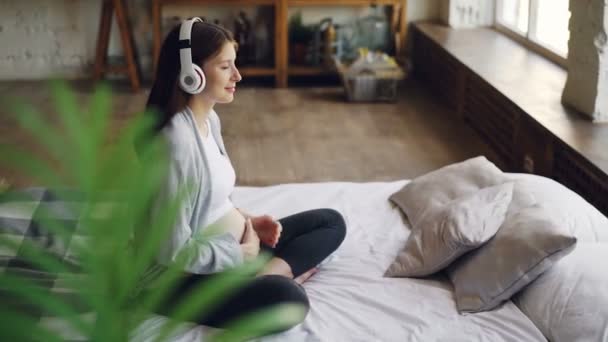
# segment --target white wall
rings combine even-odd
[[[407,11],[408,15],[407,16],[409,22],[413,21],[435,19],[439,19],[439,8],[441,0],[408,0]]]
[[[0,75],[0,79],[42,79],[56,77],[74,78],[89,77],[94,60],[101,0],[0,0]],[[150,0],[128,0],[134,34],[142,68],[146,72],[149,66],[150,58],[152,33],[150,21]],[[175,15],[193,16],[204,15],[209,19],[220,18],[231,24],[237,9],[232,7],[170,6],[163,9],[163,20],[168,20]],[[367,14],[367,9],[336,7],[311,8],[306,6],[303,10],[304,21],[308,23],[316,22],[325,17],[333,17],[338,23],[347,21],[355,16]],[[439,0],[408,0],[407,14],[408,22],[425,19],[435,19],[439,17]],[[111,56],[122,55],[122,50],[115,21],[108,51]],[[251,18],[255,13],[254,7],[244,8]],[[291,8],[290,15],[295,11]]]
[[[492,26],[494,23],[494,14],[495,10],[494,1],[480,0],[442,0],[439,5],[439,15],[442,22],[454,28],[470,28],[488,26]]]

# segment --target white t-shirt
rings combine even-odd
[[[235,207],[229,197],[233,191],[235,187],[236,178],[235,171],[228,157],[222,154],[219,147],[210,131],[208,131],[207,136],[202,136],[203,144],[207,158],[210,171],[208,178],[210,181],[206,185],[210,187],[210,204],[208,213],[205,220],[202,224],[202,228],[212,224],[225,215]],[[208,118],[207,120],[207,127],[211,127]]]

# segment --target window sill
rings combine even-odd
[[[566,69],[567,69],[567,59],[551,50],[523,36],[500,24],[496,24],[493,29],[503,34],[522,45],[525,48],[534,52]]]
[[[491,28],[463,29],[453,29],[437,23],[414,23],[413,38],[414,75],[423,81],[450,105],[461,118],[469,123],[497,153],[506,170],[517,172],[532,172],[557,179],[583,195],[608,216],[608,124],[593,123],[581,114],[561,104],[561,98],[567,75],[565,68],[559,66]],[[531,170],[526,169],[531,164]]]

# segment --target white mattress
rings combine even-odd
[[[264,338],[260,341],[468,341],[547,341],[533,324],[511,301],[490,312],[459,316],[456,309],[450,282],[440,275],[432,279],[384,278],[383,274],[407,238],[409,229],[399,210],[388,201],[389,195],[403,186],[407,181],[378,183],[332,183],[288,184],[262,188],[238,187],[233,195],[233,200],[237,206],[245,208],[255,214],[269,213],[278,218],[308,209],[324,207],[337,209],[343,214],[347,223],[347,236],[340,248],[321,265],[320,271],[304,284],[311,303],[311,310],[303,323],[286,332]],[[185,325],[184,330],[174,337],[176,341],[190,341],[203,339],[209,328]],[[149,319],[137,332],[135,340],[147,340],[154,335],[155,327],[165,319],[159,317]]]

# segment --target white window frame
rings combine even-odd
[[[536,34],[535,30],[536,26],[537,15],[539,4],[538,0],[529,0],[528,27],[527,33],[517,30],[516,28],[507,26],[500,22],[499,18],[501,17],[500,9],[502,8],[502,0],[496,0],[495,13],[495,21],[494,28],[504,34],[535,52],[545,57],[559,65],[567,69],[567,58],[564,57],[550,48],[543,45],[534,38]]]

